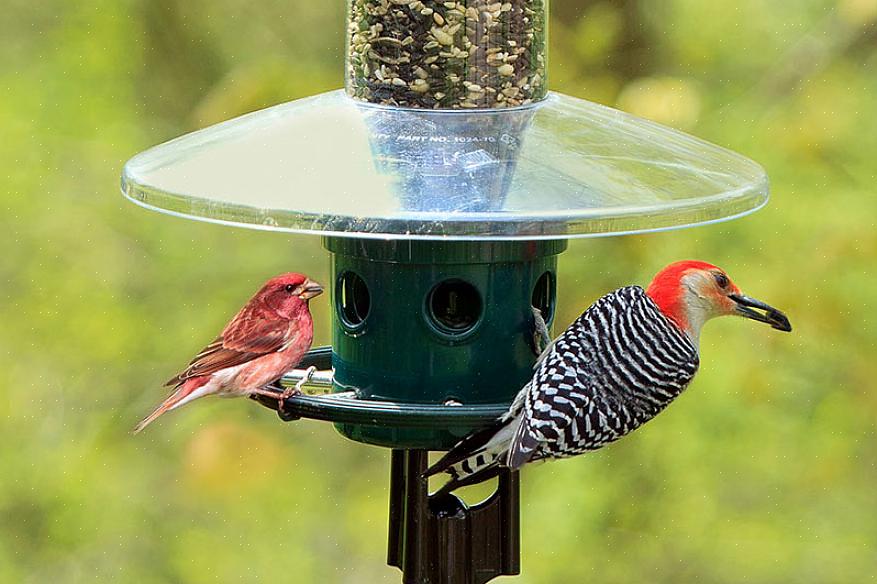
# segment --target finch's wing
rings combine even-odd
[[[291,333],[290,321],[282,319],[268,319],[260,318],[242,311],[229,324],[220,336],[201,351],[183,372],[168,381],[167,385],[176,385],[190,378],[209,375],[223,369],[243,364],[264,355],[282,349],[289,338]]]

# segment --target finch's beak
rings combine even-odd
[[[772,328],[782,331],[791,332],[792,328],[788,318],[780,311],[758,300],[742,295],[732,294],[728,297],[737,304],[736,309],[737,314],[753,320],[770,324]]]
[[[299,296],[302,300],[307,300],[316,296],[320,295],[323,291],[323,287],[318,283],[308,279],[302,286]]]

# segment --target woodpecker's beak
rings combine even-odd
[[[301,292],[299,296],[302,300],[307,300],[316,296],[320,295],[323,291],[323,287],[318,283],[308,279],[304,283],[301,288]]]
[[[736,312],[740,315],[753,320],[770,324],[772,328],[782,331],[791,332],[792,328],[788,318],[780,311],[760,301],[744,295],[732,294],[728,296],[737,304],[736,308]]]

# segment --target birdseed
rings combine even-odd
[[[546,29],[546,0],[513,0],[505,2],[490,2],[486,0],[466,0],[442,2],[434,0],[348,0],[347,93],[357,99],[391,106],[436,109],[504,108],[525,105],[543,98],[547,92],[545,69]]]

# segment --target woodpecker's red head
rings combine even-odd
[[[658,306],[665,315],[693,339],[697,340],[703,324],[711,318],[728,315],[736,315],[767,323],[777,330],[791,331],[791,324],[782,312],[762,302],[743,295],[723,270],[706,262],[687,260],[670,264],[657,274],[647,289],[647,294]]]

